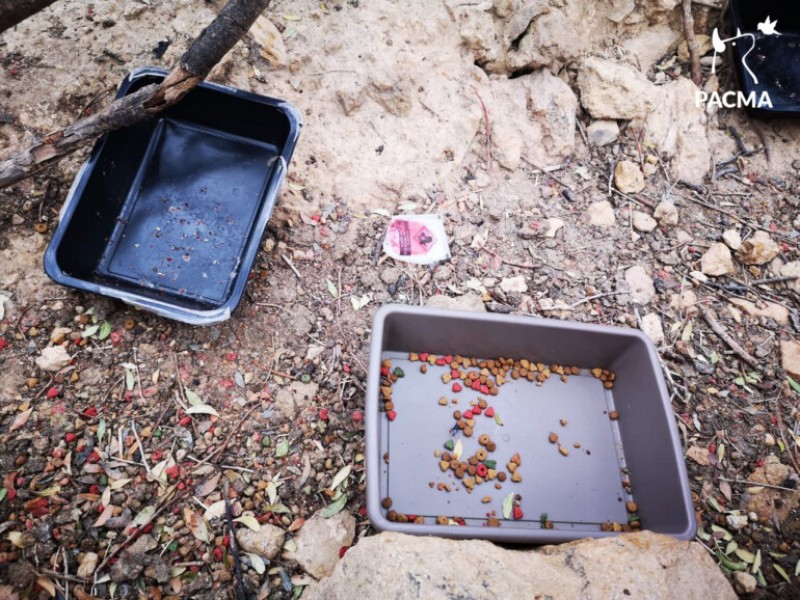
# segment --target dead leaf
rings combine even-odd
[[[291,524],[288,529],[288,532],[293,532],[298,530],[303,527],[305,523],[305,519],[302,517],[297,517]]]
[[[184,521],[195,538],[206,543],[210,542],[208,529],[204,518],[186,506],[184,509]]]
[[[281,33],[267,17],[262,15],[256,19],[249,32],[254,41],[261,47],[261,56],[269,61],[276,66],[284,66],[287,62],[287,53]]]
[[[300,479],[295,487],[296,489],[300,490],[310,476],[311,465],[310,460],[307,455],[304,454],[303,457],[304,464]]]
[[[219,472],[204,481],[196,488],[195,495],[200,498],[204,497],[216,490],[218,484],[222,474]]]
[[[93,525],[95,527],[102,527],[113,515],[114,506],[110,504],[105,507],[103,511]]]
[[[111,491],[110,486],[107,486],[104,490],[101,497],[101,505],[102,503],[105,507],[106,506],[110,505],[111,501]]]
[[[221,500],[214,503],[208,507],[204,513],[204,518],[209,521],[215,518],[218,518],[225,514],[225,500]]]
[[[9,432],[12,432],[20,428],[26,424],[32,414],[33,408],[29,408],[29,409],[22,412],[17,415],[9,429]]]
[[[36,584],[40,587],[48,592],[52,597],[56,597],[56,589],[54,583],[47,577],[43,576],[39,576],[36,580]]]
[[[81,587],[77,587],[73,588],[75,596],[79,600],[98,600],[100,599],[85,592]]]
[[[201,404],[192,406],[185,411],[186,415],[197,414],[208,414],[214,416],[219,417],[219,413],[215,409],[209,405],[205,404]]]
[[[255,517],[251,515],[243,515],[233,520],[234,522],[238,522],[244,525],[250,529],[256,532],[260,531],[261,525]]]
[[[732,494],[730,484],[726,481],[721,481],[719,487],[721,492],[726,499],[729,504],[732,500]]]
[[[692,446],[686,450],[686,456],[702,466],[707,466],[710,464],[708,454],[709,454],[707,449],[699,446]]]

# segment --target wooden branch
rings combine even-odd
[[[684,30],[691,62],[691,69],[692,79],[695,84],[699,86],[702,84],[702,73],[700,63],[699,51],[697,41],[694,30],[694,20],[692,12],[692,0],[682,0]]]
[[[212,23],[200,34],[162,83],[146,86],[136,92],[115,101],[103,110],[87,118],[80,120],[61,131],[51,134],[31,147],[21,150],[15,148],[7,159],[0,161],[0,188],[10,185],[33,174],[73,152],[105,133],[141,122],[175,104],[208,75],[211,70],[249,29],[258,16],[265,10],[271,0],[229,0]]]
[[[36,13],[47,7],[55,2],[55,0],[3,0],[0,3],[0,33],[16,25]]]
[[[705,320],[717,336],[725,342],[730,347],[732,351],[753,368],[761,371],[761,367],[756,358],[749,354],[721,325],[705,306],[698,304],[697,306]]]

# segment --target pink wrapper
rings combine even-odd
[[[384,251],[394,259],[419,264],[430,264],[448,259],[450,255],[448,242],[440,215],[407,215],[393,218],[389,226],[384,242]]]

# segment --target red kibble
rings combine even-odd
[[[65,435],[65,441],[68,443],[72,443],[77,439],[77,435],[72,432],[70,432]]]
[[[191,417],[189,416],[183,416],[179,421],[179,425],[184,427],[188,426],[191,422]]]
[[[230,545],[230,535],[228,534],[226,534],[223,538],[222,542],[222,546],[225,547],[229,547]]]
[[[440,357],[436,359],[435,364],[439,366],[443,366],[448,363],[447,362],[444,357]]]
[[[454,383],[452,387],[452,391],[455,393],[461,392],[463,390],[463,386],[459,383]]]
[[[142,528],[142,532],[146,534],[151,532],[154,527],[154,525],[153,523],[149,523]]]
[[[92,494],[100,494],[100,490],[98,485],[97,485],[94,484],[89,487],[89,493]]]
[[[485,410],[484,415],[487,417],[491,418],[495,416],[495,412],[494,408],[490,406]]]
[[[482,413],[482,409],[478,406],[476,406],[471,409],[471,410],[474,415],[479,415]]]
[[[417,515],[408,514],[407,516],[410,523],[411,522],[416,521]]]
[[[342,366],[343,371],[348,374],[351,372],[351,368],[349,364],[344,363]]]
[[[110,334],[110,338],[111,342],[114,347],[118,346],[121,341],[123,336],[120,332],[115,331]]]
[[[472,419],[474,416],[473,409],[471,409],[466,411],[462,414],[462,415],[464,419]]]
[[[87,457],[87,462],[92,463],[96,463],[100,460],[100,456],[98,452],[93,450]]]
[[[218,562],[221,562],[223,558],[223,549],[218,546],[213,549],[213,553],[215,558]]]
[[[717,445],[716,444],[712,442],[708,447],[708,451],[711,453],[716,453],[717,449]]]
[[[451,377],[454,379],[458,379],[460,376],[460,372],[456,369],[452,369],[451,372]]]
[[[354,411],[352,414],[352,420],[356,422],[360,422],[363,421],[363,413],[360,411]]]
[[[214,425],[213,425],[207,430],[213,435],[214,435],[216,430],[216,426]]]
[[[516,520],[521,520],[524,516],[522,509],[518,506],[513,507],[513,518]]]
[[[98,413],[97,409],[94,407],[89,407],[83,412],[84,416],[91,417],[96,417]]]
[[[420,353],[419,356],[420,361],[425,362],[427,361],[429,357],[429,353]]]
[[[186,486],[184,482],[179,482],[177,485],[177,489],[179,490],[183,490],[187,487]]]
[[[53,399],[59,396],[60,392],[59,388],[54,387],[50,387],[46,393],[46,397],[49,399]]]
[[[179,474],[179,468],[177,465],[173,465],[165,469],[165,472],[168,477],[172,479],[177,478]]]
[[[362,506],[359,510],[358,513],[360,517],[365,518],[367,515],[366,507]]]
[[[4,349],[4,348],[9,346],[11,344],[4,338],[0,338],[0,350]]]
[[[21,487],[24,486],[25,482],[25,481],[24,477],[17,477],[15,484],[17,487]]]
[[[343,558],[346,553],[349,549],[349,546],[341,546],[339,550],[339,558]]]
[[[473,390],[478,391],[480,390],[481,386],[480,382],[479,380],[475,380],[472,384],[471,387]]]
[[[476,474],[481,477],[485,477],[488,473],[488,469],[485,464],[480,463],[476,467]]]
[[[479,389],[481,393],[485,394],[489,394],[490,392],[488,385],[481,385]]]
[[[386,412],[388,420],[390,421],[394,421],[396,417],[397,413],[395,412],[397,411],[391,410]]]
[[[453,362],[453,358],[452,355],[445,355],[444,358],[447,363],[449,363]]]
[[[61,448],[55,448],[52,452],[52,457],[58,459],[63,458],[64,454],[64,450]]]
[[[382,376],[387,377],[390,375],[390,370],[389,368],[384,366],[380,368],[380,372]]]
[[[163,455],[162,451],[159,449],[156,450],[151,453],[151,459],[154,461],[160,461]]]
[[[234,362],[237,358],[237,354],[233,352],[229,352],[225,354],[225,359],[230,362]]]
[[[326,408],[324,408],[319,410],[319,419],[323,421],[327,421],[329,418],[329,410]]]

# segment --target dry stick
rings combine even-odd
[[[567,189],[571,190],[571,187],[565,182],[559,178],[555,176],[550,172],[546,169],[538,165],[524,156],[520,156],[521,160],[539,171],[544,175],[550,178],[563,187]]]
[[[697,86],[701,85],[702,81],[702,74],[698,46],[694,30],[694,19],[692,13],[692,0],[682,0],[683,16],[684,31],[690,56],[692,79]]]
[[[491,142],[491,129],[488,115],[488,111],[485,104],[477,90],[475,90],[475,93],[478,98],[482,108],[484,118],[486,135],[487,163],[487,169],[491,168],[492,159]]]
[[[721,477],[719,479],[726,482],[748,485],[768,488],[791,492],[798,493],[800,490],[774,485],[759,482],[755,482],[743,480],[730,479]]]
[[[271,0],[229,0],[212,23],[199,35],[162,83],[148,85],[129,95],[116,100],[103,110],[87,118],[79,120],[63,130],[51,134],[32,146],[24,149],[15,149],[8,158],[0,162],[0,189],[29,176],[68,155],[105,133],[144,121],[178,102],[192,89],[206,77],[211,70],[223,57],[245,34],[259,15],[266,9]]]
[[[699,303],[697,306],[705,320],[714,332],[742,359],[755,369],[760,370],[760,366],[757,360],[751,355],[737,342],[732,337],[711,314],[707,308]]]
[[[243,579],[240,556],[233,523],[231,506],[230,502],[229,483],[226,479],[223,488],[223,492],[225,500],[225,506],[226,520],[229,532],[230,547],[233,556],[237,581],[237,596],[238,600],[245,600],[246,598]]]
[[[0,33],[12,27],[38,12],[42,10],[55,2],[55,0],[3,0],[0,4]]]

